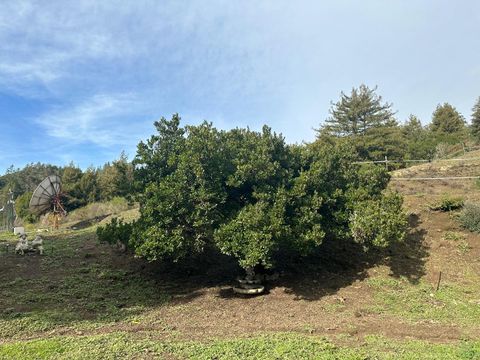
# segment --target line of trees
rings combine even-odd
[[[97,201],[106,201],[116,197],[130,197],[133,193],[133,165],[123,151],[119,158],[111,163],[106,163],[101,168],[90,167],[83,171],[73,163],[63,167],[40,163],[30,164],[21,169],[16,169],[12,166],[7,170],[6,174],[0,177],[0,199],[5,200],[10,189],[15,193],[17,215],[23,219],[32,222],[38,219],[29,212],[29,202],[35,188],[47,175],[58,174],[62,179],[62,191],[64,195],[63,202],[67,212]]]
[[[350,94],[341,93],[340,100],[332,104],[330,115],[318,131],[318,139],[324,141],[350,142],[355,145],[358,160],[382,160],[385,156],[395,159],[432,159],[436,156],[441,156],[440,151],[447,145],[480,141],[480,97],[475,104],[471,120],[471,125],[467,126],[465,119],[450,103],[439,104],[433,112],[431,122],[424,127],[416,116],[412,115],[401,125],[396,119],[392,104],[384,101],[381,96],[376,93],[376,88],[371,89],[364,84],[357,88],[353,88]]]

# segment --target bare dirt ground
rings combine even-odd
[[[236,297],[229,287],[216,287],[204,288],[178,296],[172,304],[153,314],[175,328],[184,336],[191,338],[225,336],[229,337],[246,333],[272,331],[296,331],[327,335],[347,335],[346,340],[361,342],[364,336],[371,334],[383,335],[389,338],[430,340],[439,342],[457,340],[465,336],[480,337],[480,328],[466,328],[454,323],[448,324],[427,318],[412,322],[394,315],[380,313],[372,309],[372,304],[376,304],[375,291],[366,280],[378,277],[406,277],[412,286],[421,281],[430,284],[433,293],[441,270],[444,282],[462,282],[465,263],[475,264],[472,268],[478,274],[480,270],[479,258],[480,252],[480,243],[477,235],[468,234],[467,240],[472,247],[468,256],[459,255],[454,248],[439,238],[442,233],[456,227],[446,213],[432,213],[425,211],[415,221],[411,234],[404,245],[397,248],[385,262],[369,266],[368,259],[346,264],[324,264],[316,273],[287,275],[276,283],[270,284],[267,295],[250,298]]]

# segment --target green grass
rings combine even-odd
[[[204,359],[442,359],[480,359],[480,341],[460,341],[444,344],[438,344],[421,341],[392,340],[374,335],[353,342],[348,332],[328,340],[317,335],[315,324],[303,324],[302,333],[257,333],[237,338],[207,339],[199,341],[186,341],[176,328],[166,324],[156,310],[170,302],[169,284],[160,284],[150,277],[121,264],[115,264],[107,246],[97,244],[93,228],[82,230],[44,234],[45,256],[22,257],[11,254],[3,255],[13,266],[0,276],[0,359],[108,359],[153,358]],[[432,285],[422,281],[414,285],[405,278],[395,278],[383,274],[368,278],[365,283],[374,290],[374,301],[368,311],[376,316],[395,316],[409,322],[426,321],[456,325],[467,330],[477,328],[480,311],[478,274],[466,269],[463,282],[442,282],[440,290],[435,292]],[[352,311],[346,304],[334,302],[318,308],[328,314]],[[34,262],[39,272],[26,276],[18,276]],[[455,233],[447,238],[462,245]],[[181,305],[175,305],[180,317],[182,313]],[[355,345],[339,345],[347,343]]]
[[[103,335],[72,337],[58,337],[0,345],[0,358],[6,359],[101,359],[161,358],[200,359],[253,359],[257,360],[276,359],[480,359],[480,342],[469,341],[447,344],[437,344],[420,341],[409,341],[399,342],[376,336],[366,337],[364,345],[360,347],[347,347],[337,346],[325,338],[291,333],[268,334],[242,338],[222,340],[216,339],[202,342],[194,341],[170,341],[152,336],[143,337],[133,334],[119,332]]]
[[[458,284],[442,282],[439,290],[435,291],[432,285],[424,282],[412,286],[406,279],[385,278],[377,277],[368,279],[367,282],[370,286],[376,289],[375,297],[376,303],[370,307],[374,312],[382,314],[392,314],[412,322],[427,320],[435,322],[450,324],[459,324],[469,326],[476,326],[480,317],[480,305],[478,301],[478,295],[480,292],[480,287],[478,283],[472,282],[468,284]]]
[[[99,254],[90,254],[79,250],[88,238],[94,235],[90,232],[84,231],[73,234],[61,234],[44,241],[45,255],[39,257],[40,265],[39,273],[25,277],[9,277],[0,282],[0,339],[18,338],[42,332],[51,331],[60,327],[64,328],[85,329],[96,328],[121,321],[128,321],[145,313],[149,308],[161,306],[169,301],[170,295],[158,287],[154,280],[143,277],[139,274],[116,267],[98,258]],[[29,267],[30,257],[21,258],[17,256],[18,261],[17,268]]]
[[[113,214],[118,214],[122,212],[126,211],[131,208],[126,199],[120,197],[116,197],[108,201],[92,203],[78,209],[72,211],[68,215],[64,222],[80,221],[91,219],[97,217],[101,217]]]
[[[463,241],[458,244],[458,249],[461,254],[465,254],[469,252],[471,249],[471,247],[467,241]]]

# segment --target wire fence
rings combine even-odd
[[[400,159],[391,160],[387,158],[385,160],[365,161],[360,161],[354,162],[351,164],[382,164],[380,163],[386,164],[390,163],[394,164],[411,163],[426,163],[447,162],[451,162],[458,161],[462,162],[469,161],[480,161],[480,157],[477,157],[473,158],[463,158],[441,159],[436,159],[432,160],[422,159],[408,159],[398,160]]]
[[[364,161],[353,162],[352,164],[384,164],[388,171],[389,167],[389,164],[422,163],[430,163],[453,162],[459,162],[480,161],[480,157],[462,158],[440,159],[429,160],[427,159],[397,159],[391,160],[386,155],[384,160]],[[480,176],[447,176],[441,177],[391,177],[391,181],[418,181],[441,180],[447,181],[450,180],[463,180],[480,179]]]
[[[458,177],[391,177],[391,179],[389,180],[396,181],[415,181],[434,180],[461,180],[476,179],[480,179],[480,176],[460,176]]]

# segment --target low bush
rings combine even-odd
[[[111,222],[102,227],[97,227],[97,235],[100,242],[105,242],[111,244],[120,245],[120,244],[128,248],[129,242],[132,232],[132,223],[124,223],[122,219],[112,218]]]
[[[350,221],[350,227],[354,240],[362,244],[367,247],[373,246],[378,247],[387,247],[392,241],[401,240],[404,238],[408,223],[406,214],[402,210],[403,199],[398,193],[391,193],[378,200],[373,200],[360,203],[355,210]]]
[[[440,143],[436,145],[434,157],[436,159],[442,159],[447,158],[448,154],[450,153],[450,149],[451,147],[449,144],[445,143]]]
[[[464,202],[463,198],[459,197],[453,197],[449,195],[444,195],[437,201],[432,204],[429,205],[430,210],[439,211],[443,211],[445,212],[459,209],[463,207],[464,203]]]
[[[462,241],[462,242],[458,244],[458,249],[461,254],[465,254],[469,252],[471,249],[471,247],[467,241]]]
[[[463,208],[462,212],[460,213],[459,220],[463,227],[468,230],[476,232],[480,232],[480,204],[477,203],[467,202]]]
[[[464,238],[464,236],[460,233],[450,231],[446,231],[443,237],[443,240],[450,241],[456,241],[463,240]]]

